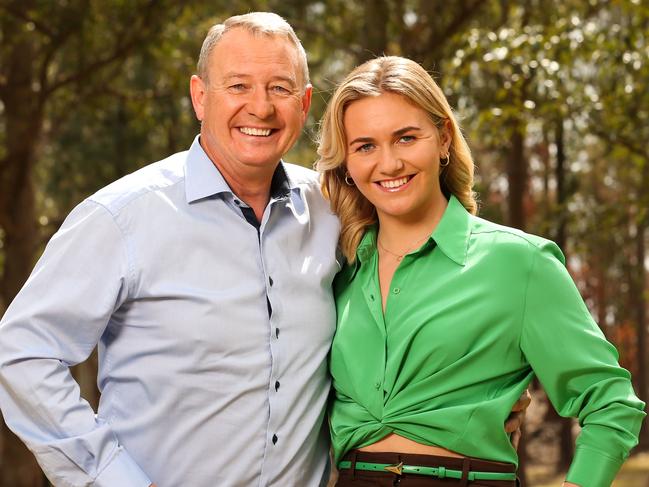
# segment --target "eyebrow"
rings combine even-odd
[[[422,129],[417,126],[407,126],[394,131],[392,134],[393,137],[398,137],[408,132],[413,131],[418,131]],[[358,137],[349,143],[350,146],[357,143],[363,143],[372,142],[374,139],[371,137]]]

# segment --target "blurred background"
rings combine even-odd
[[[314,140],[317,124],[334,86],[353,66],[378,54],[399,54],[420,62],[438,81],[457,112],[476,160],[481,216],[556,240],[565,252],[570,272],[606,336],[619,347],[621,364],[631,370],[639,397],[647,399],[647,228],[649,224],[649,4],[640,0],[324,0],[268,0],[264,1],[210,0],[0,0],[0,315],[26,280],[44,245],[73,206],[105,184],[148,163],[188,148],[199,128],[192,111],[187,87],[207,28],[229,16],[255,10],[271,10],[285,17],[294,27],[308,53],[315,96],[307,131],[286,159],[310,167],[315,159]],[[525,486],[555,485],[569,462],[578,425],[555,414],[537,384],[520,455]],[[30,454],[0,420],[0,487],[39,487],[49,485]],[[645,428],[637,453],[614,485],[619,486],[649,486],[648,434]],[[74,370],[87,400],[97,404],[94,356]]]

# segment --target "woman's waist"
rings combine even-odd
[[[447,457],[462,458],[465,456],[439,446],[423,444],[394,433],[392,433],[379,440],[369,445],[358,448],[359,451],[376,453],[389,452],[395,452],[407,454],[417,454],[438,456]]]
[[[334,408],[330,412],[330,427],[334,456],[338,460],[347,452],[353,449],[363,449],[367,451],[394,451],[406,453],[435,455],[452,457],[454,455],[482,458],[503,462],[518,463],[516,451],[512,446],[510,438],[504,429],[506,414],[499,415],[493,414],[489,415],[478,413],[474,410],[454,410],[436,411],[403,418],[389,418],[378,419],[365,410],[352,408],[352,410]],[[404,439],[412,439],[411,443]]]

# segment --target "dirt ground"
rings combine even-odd
[[[649,452],[643,452],[634,455],[627,461],[613,483],[611,487],[649,487]],[[559,476],[552,478],[543,475],[543,472],[532,470],[530,473],[530,481],[526,487],[560,487],[563,480],[563,476]]]

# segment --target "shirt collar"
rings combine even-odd
[[[218,169],[205,152],[200,144],[200,136],[197,134],[189,150],[185,164],[185,185],[186,199],[188,203],[215,195],[226,193],[234,194]],[[299,187],[291,182],[284,167],[284,162],[280,161],[271,181],[271,199],[279,199],[291,193],[301,199]]]
[[[469,239],[471,231],[471,215],[454,195],[451,195],[446,209],[432,236],[440,250],[450,259],[463,267],[466,263]]]
[[[364,263],[368,261],[372,256],[376,250],[377,224],[373,224],[368,226],[356,250],[357,262]]]
[[[470,224],[470,215],[468,212],[455,196],[451,195],[446,209],[440,221],[432,234],[432,238],[443,253],[450,259],[460,265],[464,266],[466,262],[469,238],[471,229]],[[364,263],[370,258],[376,250],[377,225],[375,224],[368,227],[357,249],[357,261]]]

